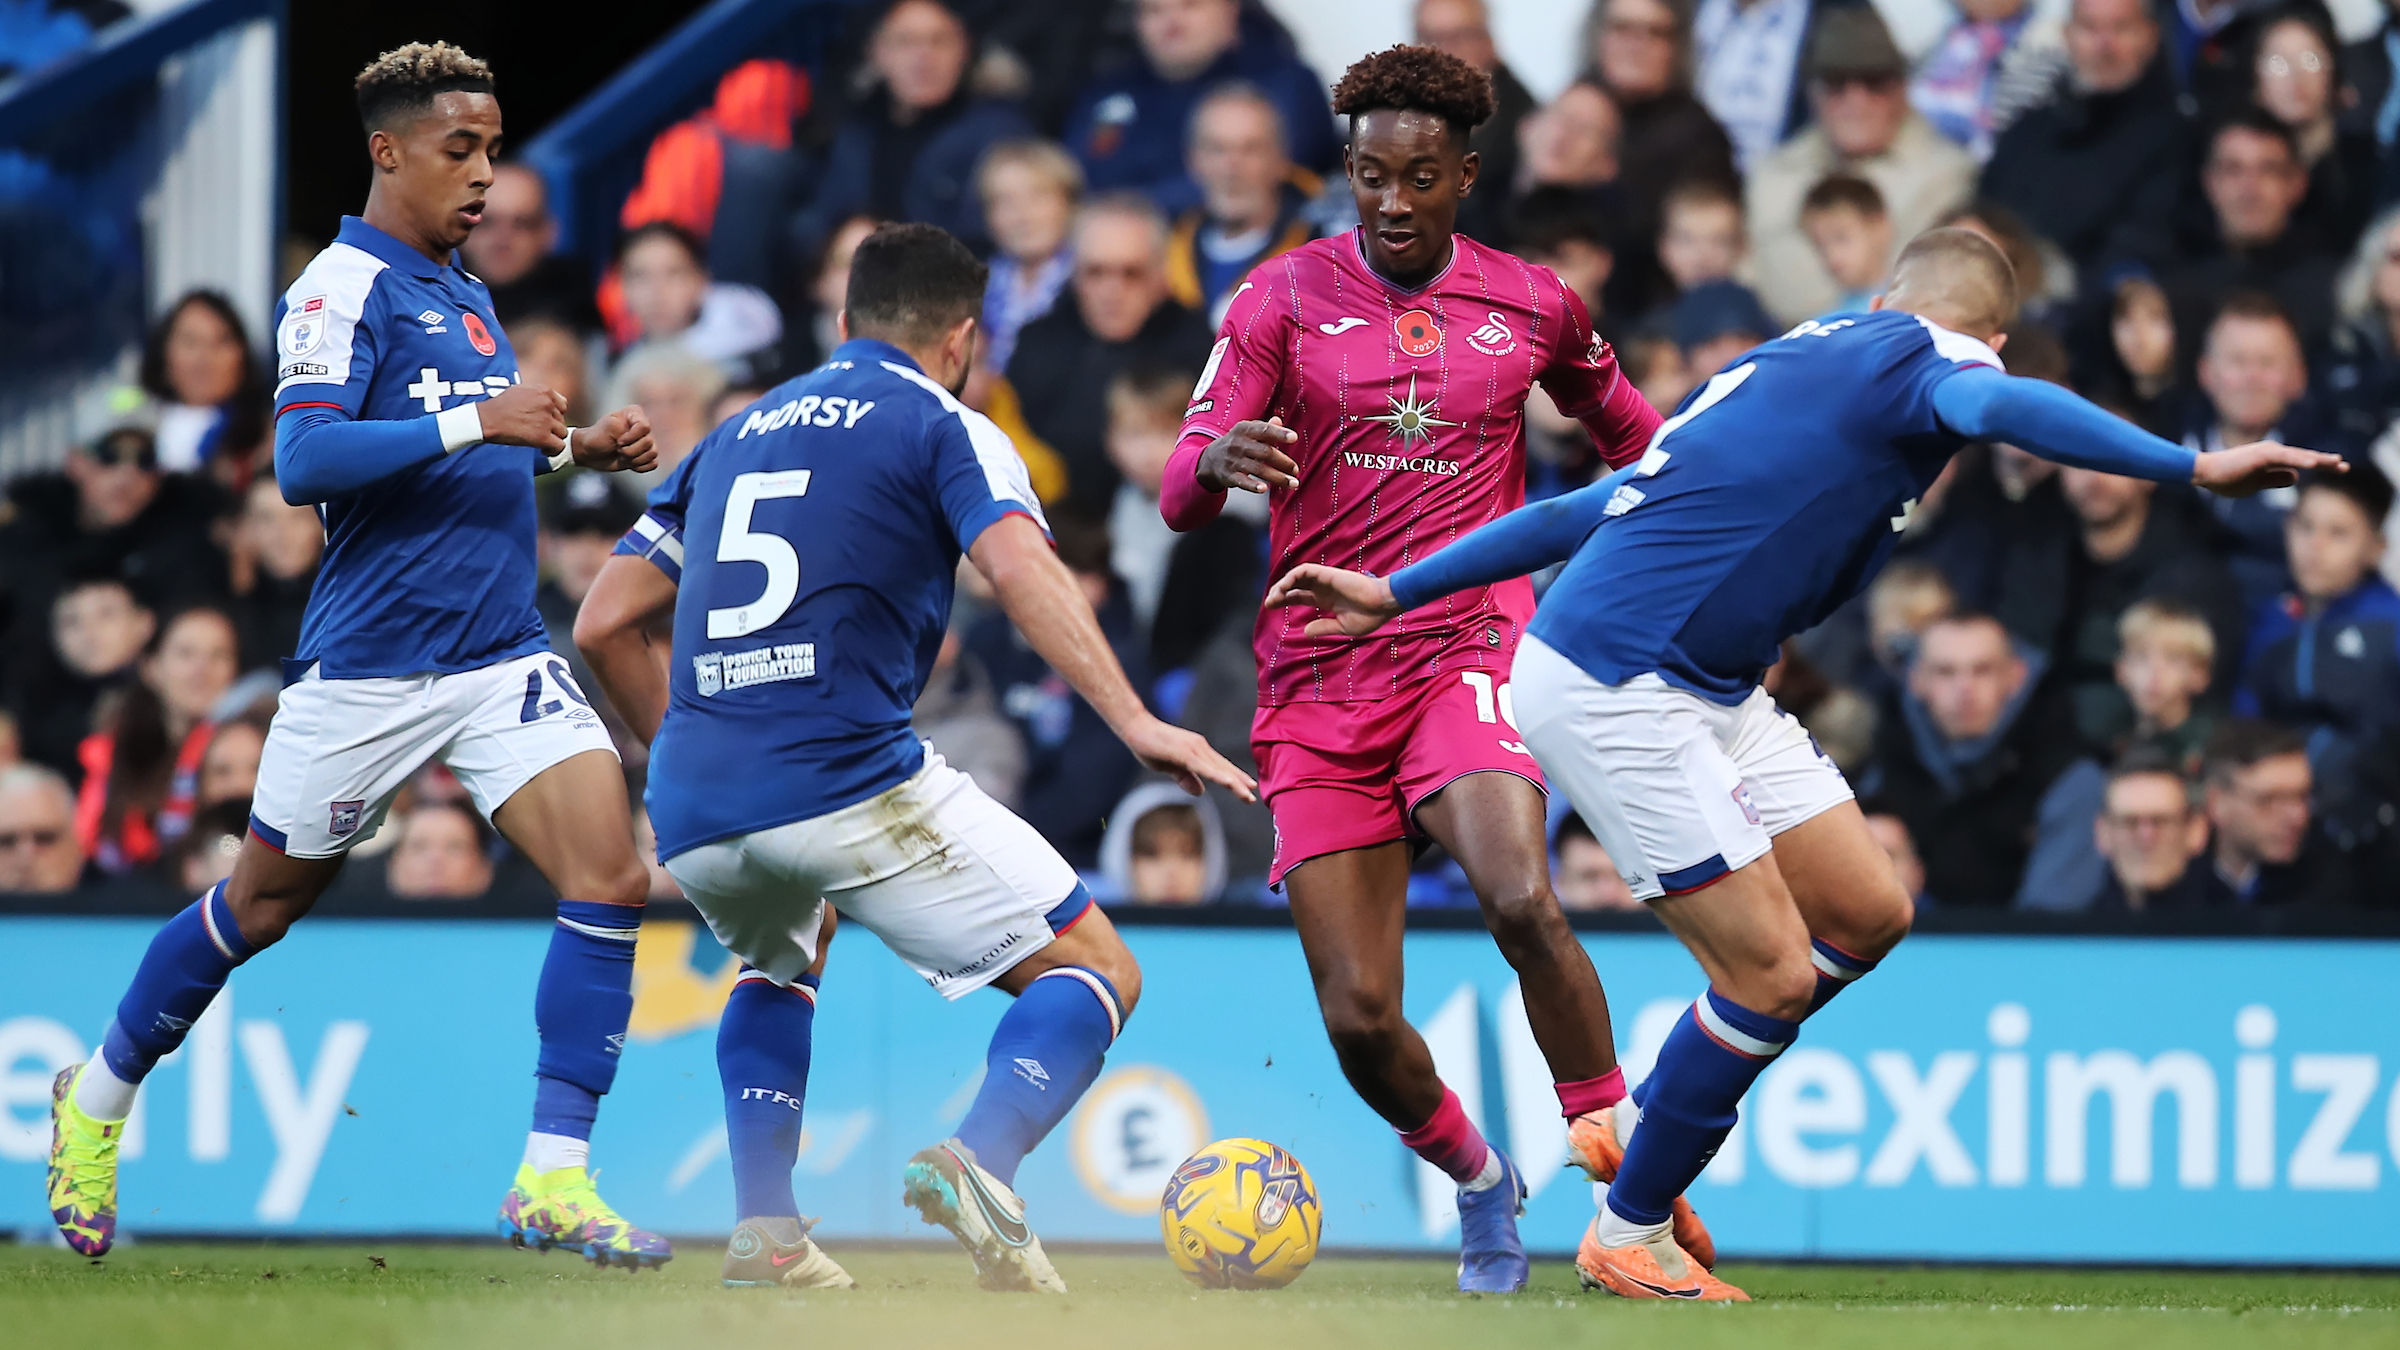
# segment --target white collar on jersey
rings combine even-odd
[[[1931,337],[1938,355],[1959,364],[1982,364],[2005,372],[2005,366],[1999,354],[1984,341],[1947,329],[1920,315],[1912,315]]]

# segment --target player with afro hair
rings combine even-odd
[[[1362,115],[1381,110],[1430,112],[1445,121],[1461,140],[1493,115],[1496,104],[1490,77],[1458,58],[1428,46],[1397,45],[1364,57],[1350,67],[1332,89],[1332,107],[1337,114],[1351,116],[1354,138]]]
[[[1426,46],[1396,46],[1358,60],[1333,87],[1333,107],[1351,120],[1344,158],[1360,228],[1270,258],[1230,297],[1215,348],[1161,482],[1161,515],[1178,531],[1214,520],[1232,489],[1266,495],[1275,568],[1337,554],[1379,571],[1404,566],[1424,538],[1498,517],[1522,504],[1525,404],[1536,386],[1588,431],[1601,458],[1613,466],[1638,460],[1660,423],[1596,335],[1580,300],[1552,271],[1457,233],[1458,215],[1480,172],[1469,134],[1495,111],[1490,79],[1467,63]],[[1527,1187],[1514,1164],[1482,1135],[1401,1009],[1402,945],[1411,848],[1430,839],[1456,858],[1520,983],[1529,1029],[1552,1076],[1571,1139],[1599,1140],[1599,1119],[1624,1100],[1605,991],[1551,888],[1542,785],[1526,751],[1496,726],[1511,706],[1503,678],[1532,601],[1529,591],[1486,591],[1467,608],[1419,615],[1404,642],[1329,647],[1276,610],[1263,613],[1253,636],[1262,679],[1252,742],[1278,836],[1272,879],[1285,887],[1325,1024],[1346,1080],[1416,1154],[1458,1184],[1461,1291],[1515,1292],[1530,1269],[1516,1223]],[[1612,1168],[1605,1149],[1576,1159],[1594,1175]]]

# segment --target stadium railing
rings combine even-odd
[[[559,251],[596,262],[604,258],[616,235],[616,214],[639,178],[647,145],[657,133],[708,104],[719,76],[745,60],[766,55],[789,60],[817,75],[825,53],[858,0],[717,0],[599,86],[527,144],[520,158],[543,175],[560,225]]]
[[[132,379],[147,316],[172,297],[202,285],[227,292],[253,333],[265,334],[274,294],[276,240],[281,236],[282,53],[288,0],[193,0],[145,19],[116,24],[87,50],[0,86],[0,275],[10,279],[0,290],[0,480],[49,466],[123,412],[111,400]]]

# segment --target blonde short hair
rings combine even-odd
[[[1056,142],[1035,138],[1024,138],[998,142],[987,151],[977,169],[975,181],[979,198],[989,201],[993,175],[1002,167],[1023,167],[1046,179],[1072,206],[1080,201],[1085,187],[1084,175],[1078,163]]]
[[[2204,668],[2212,666],[2217,652],[2214,632],[2196,609],[2170,600],[2146,599],[2129,606],[2119,618],[2117,632],[2121,652],[2147,646],[2189,660]]]

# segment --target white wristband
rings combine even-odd
[[[569,427],[562,443],[562,450],[548,457],[548,469],[552,472],[560,471],[574,462],[572,446],[573,437],[578,428]]]
[[[451,453],[483,441],[484,435],[478,407],[473,402],[439,412],[435,419],[445,453]]]

